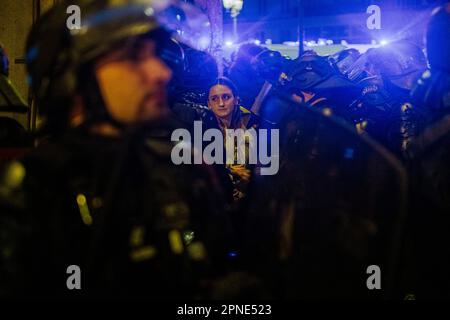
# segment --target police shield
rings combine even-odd
[[[254,176],[245,210],[246,226],[244,251],[249,269],[262,278],[270,292],[276,297],[291,298],[378,298],[391,297],[395,294],[399,281],[396,268],[401,258],[399,250],[402,233],[401,227],[405,218],[406,182],[405,170],[396,158],[384,148],[366,136],[361,136],[352,128],[333,116],[330,109],[317,110],[307,106],[284,101],[288,116],[280,125],[280,170],[276,176]],[[380,291],[368,287],[370,266],[378,266],[381,273]]]

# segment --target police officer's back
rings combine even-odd
[[[416,266],[414,282],[417,295],[426,298],[448,298],[448,288],[450,281],[448,274],[448,268],[450,264],[450,252],[448,248],[448,228],[450,224],[450,87],[450,70],[449,66],[450,50],[448,39],[450,32],[450,5],[447,4],[434,12],[428,26],[427,35],[427,53],[431,69],[425,72],[413,92],[413,103],[403,107],[406,138],[403,144],[405,153],[409,163],[412,196],[410,225],[410,244],[414,248],[412,264]]]

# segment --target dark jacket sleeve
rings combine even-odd
[[[186,124],[187,125],[192,125],[194,121],[199,120],[201,119],[201,115],[198,109],[198,108],[191,107],[190,105],[183,103],[175,103],[171,108],[174,115],[178,120]]]

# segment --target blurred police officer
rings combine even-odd
[[[403,112],[406,116],[405,130],[407,134],[405,136],[404,149],[408,152],[407,148],[410,138],[418,135],[425,127],[448,114],[450,105],[449,95],[450,81],[450,69],[449,65],[450,49],[447,39],[450,32],[449,4],[444,7],[440,8],[435,11],[429,24],[426,37],[427,49],[427,54],[429,61],[430,69],[423,73],[412,92],[413,104],[403,106]]]
[[[450,46],[448,39],[450,32],[450,3],[434,11],[429,23],[426,37],[427,51],[430,66],[430,70],[425,72],[413,92],[413,103],[403,105],[405,140],[403,144],[405,153],[409,160],[413,200],[411,206],[410,231],[411,239],[409,247],[414,249],[409,265],[416,265],[413,285],[418,297],[427,298],[449,298],[450,275],[448,271],[450,264],[450,257],[448,229],[450,225],[450,92]]]
[[[0,74],[7,76],[9,75],[9,60],[5,51],[2,44],[0,42]]]
[[[227,221],[221,214],[221,198],[209,171],[196,167],[175,166],[170,159],[172,147],[169,136],[176,126],[168,117],[166,90],[172,71],[161,58],[170,37],[158,22],[158,7],[150,1],[125,0],[77,1],[82,13],[81,29],[66,29],[66,8],[75,1],[63,2],[55,6],[39,20],[30,33],[26,49],[27,69],[38,107],[45,120],[45,130],[52,137],[20,162],[13,163],[5,171],[0,192],[4,199],[1,216],[4,241],[1,248],[2,269],[5,294],[31,295],[130,296],[146,296],[164,298],[193,297],[201,293],[200,282],[219,273],[221,268],[212,269],[207,266],[224,265],[221,259],[225,257]],[[67,269],[71,264],[81,268],[81,291],[67,289]]]

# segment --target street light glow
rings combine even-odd
[[[234,1],[232,0],[223,0],[223,5],[225,9],[230,10],[232,8]]]
[[[233,30],[234,40],[238,42],[237,27],[237,17],[242,9],[243,7],[243,0],[222,0],[224,8],[231,12],[230,15],[233,19]]]
[[[199,45],[202,49],[206,49],[210,44],[210,39],[207,37],[201,37],[199,40]]]

